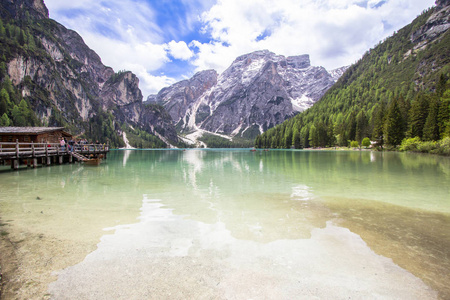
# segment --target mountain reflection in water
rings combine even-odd
[[[80,263],[62,271],[49,291],[59,299],[70,290],[77,289],[70,282],[95,295],[115,295],[123,283],[143,287],[139,296],[167,296],[171,293],[177,298],[195,297],[230,298],[242,297],[291,298],[294,294],[314,297],[371,296],[379,293],[393,299],[435,298],[434,289],[442,299],[450,298],[450,293],[446,284],[449,280],[450,202],[449,196],[450,158],[394,153],[327,151],[291,151],[205,150],[189,149],[185,151],[175,150],[131,150],[111,152],[105,164],[96,169],[67,165],[21,172],[19,177],[7,174],[4,179],[11,198],[0,197],[2,218],[10,221],[11,228],[27,228],[37,235],[68,241],[68,246],[81,241],[95,245],[101,237],[98,249],[92,252]],[[104,273],[116,288],[105,293],[109,287],[99,284],[105,280]],[[121,283],[114,281],[115,275],[126,274],[130,279]],[[121,291],[123,297],[133,297],[130,291]],[[45,193],[42,201],[31,200]],[[102,238],[102,228],[111,228]]]

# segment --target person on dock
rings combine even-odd
[[[64,152],[65,148],[65,144],[66,144],[64,139],[62,136],[60,140],[60,144],[61,150],[63,150]]]
[[[73,152],[73,150],[75,142],[72,137],[71,140],[70,138],[68,145],[69,143],[69,152]]]

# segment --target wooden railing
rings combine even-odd
[[[47,156],[62,155],[69,155],[72,151],[77,153],[84,154],[93,154],[109,152],[109,146],[106,144],[75,144],[73,147],[69,145],[61,146],[57,143],[40,143],[14,142],[16,143],[8,142],[0,142],[0,159],[5,158],[9,159],[14,158],[41,157]]]
[[[20,164],[24,164],[26,161],[26,165],[35,167],[39,164],[45,165],[49,165],[55,160],[60,163],[67,162],[71,163],[73,161],[73,157],[79,161],[92,157],[101,157],[106,158],[106,155],[109,151],[109,146],[106,144],[80,144],[60,146],[59,143],[44,143],[22,142],[0,142],[0,164],[11,164],[11,169],[18,169]]]

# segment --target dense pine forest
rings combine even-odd
[[[119,124],[111,112],[105,111],[99,106],[91,108],[96,111],[89,120],[82,122],[78,120],[75,112],[68,112],[72,120],[65,118],[58,107],[49,100],[49,92],[38,85],[29,75],[19,85],[15,86],[8,75],[8,62],[18,56],[33,58],[49,65],[53,64],[52,59],[41,42],[42,37],[49,40],[57,39],[52,32],[56,25],[55,21],[49,19],[33,20],[26,11],[24,18],[19,20],[8,18],[0,19],[0,126],[50,126],[65,127],[69,132],[76,133],[81,132],[77,137],[95,141],[109,142],[112,147],[121,147],[125,146],[117,127],[127,133],[130,142],[138,147],[149,148],[165,148],[166,144],[154,135],[138,128],[130,128]],[[38,100],[44,100],[46,108],[52,112],[49,118],[40,119],[32,108],[40,105]],[[70,67],[75,68],[78,62],[71,58],[68,53],[64,53],[64,59]],[[55,81],[61,82],[61,74],[55,72],[44,75]],[[120,71],[111,76],[109,80],[114,81],[124,75],[126,71]]]
[[[41,99],[49,98],[46,92],[38,87],[29,76],[25,77],[23,83],[17,87],[13,85],[8,75],[7,68],[7,63],[17,55],[20,54],[29,57],[41,57],[43,61],[51,59],[37,36],[42,35],[52,39],[50,29],[54,21],[50,20],[43,20],[35,22],[29,17],[25,17],[25,19],[20,21],[12,19],[0,21],[0,126],[57,126],[66,127],[69,131],[76,132],[77,130],[61,116],[58,110],[49,100],[47,104],[53,114],[43,123],[31,108],[35,104],[33,98],[27,96],[29,90],[39,93]],[[113,116],[109,113],[99,110],[99,112],[85,124],[84,134],[80,136],[93,141],[98,140],[103,142],[107,136],[111,145],[116,146],[122,146],[122,142],[114,129],[113,120]]]
[[[423,13],[410,24],[365,53],[361,60],[351,66],[339,80],[313,107],[258,136],[255,141],[255,146],[259,148],[296,148],[350,146],[360,145],[365,138],[370,138],[375,147],[406,150],[416,150],[426,152],[450,152],[450,59],[448,51],[450,47],[450,35],[448,31],[438,40],[428,44],[425,49],[417,47],[412,41],[412,34],[424,25],[436,8],[431,8]]]

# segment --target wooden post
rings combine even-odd
[[[59,164],[61,164],[63,163],[63,155],[60,155],[58,156]]]
[[[46,158],[47,163],[45,164],[50,165],[51,165],[51,158],[52,157],[48,156]]]
[[[73,161],[73,156],[71,155],[69,155],[69,163],[72,163]]]
[[[38,164],[37,160],[38,162],[37,158],[33,158],[32,160],[33,164],[32,162],[32,167],[35,168],[36,168]]]
[[[17,138],[16,141],[16,158],[19,159],[19,142]]]
[[[12,159],[11,164],[11,168],[15,170],[18,170],[19,166],[19,160],[17,159]]]
[[[32,157],[35,157],[35,149],[34,142],[31,143],[32,153]]]

